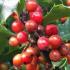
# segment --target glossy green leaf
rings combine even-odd
[[[63,35],[62,38],[65,42],[66,41],[70,40],[70,32],[69,34]]]
[[[68,20],[63,24],[61,23],[60,25],[58,22],[59,32],[59,33],[63,40],[66,41],[70,40],[70,19],[66,19]]]
[[[26,70],[26,67],[23,63],[21,70]]]
[[[14,56],[19,53],[21,53],[21,52],[25,46],[18,46],[14,47],[10,46],[5,47],[10,49],[7,51],[4,46],[5,52],[2,52],[0,56],[0,61],[11,61]],[[5,57],[5,58],[4,59],[4,57]]]
[[[54,0],[37,0],[38,3],[43,7],[52,6],[54,4],[53,1]]]
[[[68,63],[65,67],[61,68],[61,70],[70,70],[70,65]]]
[[[67,70],[70,70],[70,65],[68,63],[67,68]]]
[[[62,58],[64,59],[60,59],[62,60],[58,62],[52,62],[53,67],[55,70],[55,67],[63,68],[64,67],[67,65],[67,59],[66,58]]]
[[[22,12],[25,8],[25,0],[20,0],[17,7],[17,11],[20,16],[20,12],[21,14]]]
[[[9,31],[9,30],[5,28],[6,27],[0,24],[0,61],[8,61],[12,59],[15,54],[16,56],[16,54],[21,52],[21,51],[24,46],[18,47],[20,46],[16,47],[18,46],[15,47],[9,46],[8,42],[9,38],[13,33]],[[5,57],[5,58],[4,59],[4,57]]]
[[[54,4],[57,4],[55,5],[59,4],[63,4],[63,1],[61,0],[52,0]]]
[[[4,46],[3,45],[5,46],[7,44],[8,38],[11,37],[9,36],[13,34],[8,30],[5,28],[6,27],[0,24],[0,46]]]
[[[43,24],[45,25],[50,22],[54,20],[56,20],[60,18],[65,16],[66,17],[70,17],[70,7],[65,6],[62,4],[58,5],[54,5],[50,11],[51,12],[47,12],[49,13],[44,16],[44,20]]]
[[[62,4],[65,3],[64,0],[37,0],[38,2],[41,6],[44,12],[43,11],[44,16],[47,12],[46,9],[48,10],[48,13],[53,6],[54,5]]]
[[[4,52],[4,56],[3,53],[0,57],[0,61],[11,61],[13,57],[17,54],[21,52],[22,51],[18,48],[20,47],[14,47],[14,48],[9,46],[7,47],[11,47],[8,49],[10,50],[5,53]],[[5,57],[5,58],[4,59],[4,57]]]
[[[6,27],[10,29],[11,28],[11,24],[14,23],[12,22],[16,20],[11,16],[9,16],[6,21]]]
[[[0,24],[0,58],[4,58],[3,55],[4,55],[9,52],[10,45],[9,47],[8,42],[9,37],[14,33],[12,33],[3,26]],[[1,62],[1,59],[0,60]]]
[[[55,4],[62,4],[64,2],[61,0],[37,0],[38,2],[41,6],[46,8],[47,7],[51,7]]]

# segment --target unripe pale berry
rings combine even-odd
[[[13,36],[11,37],[10,37],[9,41],[9,45],[11,46],[15,46],[14,47],[19,45],[19,43],[18,39],[14,36]]]

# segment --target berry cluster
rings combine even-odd
[[[48,64],[48,66],[50,66],[49,63],[51,64],[50,62],[52,61],[56,62],[61,60],[62,58],[67,57],[69,65],[70,63],[70,52],[69,54],[70,48],[70,43],[64,43],[58,33],[59,32],[58,27],[57,25],[53,24],[48,24],[45,26],[42,25],[43,19],[43,11],[41,6],[34,0],[29,0],[27,1],[26,2],[26,9],[29,15],[29,19],[24,22],[21,21],[17,15],[10,15],[13,16],[15,19],[16,20],[12,23],[10,29],[11,27],[11,31],[15,33],[14,35],[10,37],[9,41],[9,45],[15,47],[23,44],[27,44],[28,42],[27,48],[22,50],[21,54],[18,54],[14,56],[13,61],[13,65],[18,67],[23,65],[24,63],[26,66],[26,70],[40,70],[39,63],[41,63],[45,65],[45,69],[46,67],[48,59],[46,62],[47,57],[46,56],[46,60],[43,54],[43,50],[44,51],[48,52],[49,57],[48,55],[49,62],[50,61]],[[61,19],[62,22],[64,22],[64,19]]]

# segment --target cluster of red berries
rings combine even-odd
[[[20,66],[21,67],[24,63],[26,66],[26,70],[34,70],[32,69],[37,70],[37,66],[39,65],[39,61],[40,62],[45,64],[46,63],[44,58],[43,55],[39,55],[39,51],[40,52],[38,48],[39,47],[33,47],[29,46],[24,52],[24,48],[21,54],[17,54],[13,59],[13,64],[18,67]],[[39,69],[38,68],[38,70],[39,70]]]
[[[45,33],[44,34],[44,35],[41,36],[38,34],[39,35],[35,45],[37,45],[32,47],[28,46],[29,47],[25,50],[23,50],[21,54],[17,54],[13,59],[13,63],[15,66],[19,66],[23,64],[26,64],[27,66],[27,68],[28,68],[29,65],[31,68],[31,69],[27,69],[28,70],[33,70],[33,69],[37,70],[39,70],[35,68],[37,68],[37,63],[40,61],[45,64],[46,62],[45,63],[45,59],[40,53],[40,51],[46,51],[50,49],[51,50],[49,54],[49,59],[52,61],[56,62],[61,60],[61,58],[67,57],[69,64],[70,62],[70,52],[69,54],[70,48],[70,44],[68,44],[68,45],[64,43],[58,33],[59,32],[58,29],[57,25],[53,24],[48,24],[44,27],[42,24],[43,18],[43,11],[40,5],[34,0],[30,0],[26,2],[26,10],[28,11],[30,19],[24,23],[22,23],[20,19],[15,20],[11,25],[11,30],[15,33],[16,33],[14,36],[10,37],[9,41],[9,45],[11,46],[15,46],[13,47],[20,45],[20,44],[24,44],[28,42],[30,43],[30,36],[29,38],[30,33],[33,33],[38,31],[39,30]]]

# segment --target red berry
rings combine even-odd
[[[40,32],[44,31],[44,26],[40,25],[38,25],[38,31],[42,31]]]
[[[65,43],[65,46],[70,49],[70,43]]]
[[[21,58],[22,62],[25,64],[31,63],[32,59],[32,55],[31,54],[27,52],[23,52]]]
[[[70,64],[70,53],[66,56],[68,60],[68,64]]]
[[[34,22],[35,21],[30,20],[28,21],[27,21],[25,25],[26,29],[28,32],[32,32],[36,30],[37,30],[38,25]]]
[[[38,24],[42,24],[43,18],[43,16],[41,12],[31,12],[30,15],[30,19],[34,21]]]
[[[57,35],[52,35],[49,39],[50,44],[52,47],[52,48],[56,49],[57,48],[61,45],[62,41],[61,37]]]
[[[36,10],[36,9],[38,5],[36,1],[29,0],[31,1],[27,1],[26,3],[26,7],[27,11],[31,12]]]
[[[22,24],[21,21],[14,21],[11,26],[12,31],[17,33],[23,30],[24,28],[23,22]]]
[[[39,51],[38,50],[36,47],[28,47],[26,50],[26,52],[31,53],[33,55],[37,55]]]
[[[22,31],[23,32],[19,32],[17,35],[17,38],[20,43],[23,43],[27,41],[28,40],[28,36],[26,32]]]
[[[13,12],[11,15],[15,20],[19,20],[19,17],[17,12]]]
[[[38,62],[38,57],[37,56],[33,56],[33,58],[31,64],[37,64]]]
[[[61,55],[59,51],[57,50],[52,50],[49,55],[50,59],[51,60],[55,62],[59,61],[61,59]]]
[[[57,25],[51,24],[47,25],[46,26],[45,31],[47,35],[50,35],[48,36],[58,34],[58,29]]]
[[[66,4],[68,5],[66,6],[70,6],[70,0],[67,0]]]
[[[60,49],[60,53],[64,56],[65,56],[69,53],[69,49],[65,44],[61,46]]]
[[[63,17],[59,20],[63,23],[65,22],[67,18],[65,17]]]
[[[18,46],[19,44],[18,39],[16,37],[12,36],[13,37],[10,37],[9,41],[9,45],[12,46]]]
[[[44,50],[49,46],[49,42],[48,38],[44,37],[40,37],[37,42],[37,44],[40,50]]]
[[[40,5],[38,5],[35,11],[43,13],[43,11]]]
[[[21,56],[21,54],[16,54],[18,55],[14,56],[13,61],[13,65],[18,66],[22,65]]]
[[[36,70],[37,64],[27,64],[26,66],[26,70]]]

